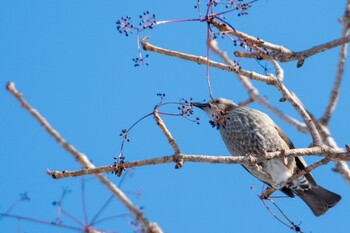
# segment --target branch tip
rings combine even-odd
[[[56,176],[57,172],[55,171],[51,171],[48,169],[46,169],[46,173],[54,179],[57,179],[57,174]]]
[[[121,176],[123,171],[126,170],[125,163],[126,162],[121,161],[123,162],[121,162],[118,164],[116,164],[114,165],[115,169],[115,174],[119,177]]]
[[[183,167],[184,161],[184,156],[181,154],[176,154],[172,157],[174,157],[174,161],[176,162],[175,169],[179,169]]]
[[[10,81],[9,81],[6,86],[6,89],[9,91],[13,91],[15,89],[15,85],[14,82]]]
[[[297,66],[297,68],[299,68],[303,66],[305,59],[298,59]]]
[[[148,43],[147,41],[150,37],[151,36],[146,36],[141,39],[141,44],[143,48],[143,49],[147,51],[147,47]]]
[[[350,145],[346,144],[345,147],[348,153],[349,151],[350,153]]]

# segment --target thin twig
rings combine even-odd
[[[233,71],[238,74],[242,75],[251,79],[267,83],[268,84],[273,84],[275,83],[275,79],[273,76],[269,75],[264,75],[260,74],[250,71],[245,70],[240,67],[230,59],[228,57],[226,53],[227,52],[221,51],[218,47],[218,42],[215,40],[211,40],[211,41],[209,44],[210,48],[224,60],[226,64],[230,66],[230,67],[234,67]]]
[[[10,214],[0,213],[1,218],[2,217],[13,218],[20,220],[23,220],[48,225],[55,227],[59,227],[73,230],[77,231],[81,231],[82,229],[81,227],[77,227],[61,224],[56,224],[52,222],[46,221],[41,220],[28,217],[26,217]]]
[[[89,168],[91,169],[95,167],[90,161],[86,155],[80,152],[63,138],[50,124],[38,111],[28,104],[19,91],[15,88],[15,84],[13,82],[9,82],[7,86],[7,90],[13,95],[14,95],[21,104],[24,109],[28,111],[61,146],[66,150],[80,163],[83,168]],[[100,180],[125,206],[132,214],[143,226],[147,232],[151,232],[158,233],[163,231],[159,228],[155,231],[151,231],[151,223],[144,217],[143,212],[139,211],[138,209],[124,193],[112,182],[105,176],[99,173],[95,173],[96,178]]]

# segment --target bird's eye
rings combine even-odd
[[[220,102],[219,98],[218,100],[215,100],[216,105],[217,104],[221,103]]]

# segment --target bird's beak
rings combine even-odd
[[[193,105],[194,106],[199,108],[203,110],[205,108],[209,106],[209,104],[208,103],[204,103],[194,102]]]

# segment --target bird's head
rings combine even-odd
[[[225,117],[229,111],[236,107],[238,107],[238,105],[234,103],[230,100],[222,98],[216,98],[218,99],[213,99],[206,103],[193,103],[193,106],[197,107],[201,109],[207,113],[212,120],[211,123],[214,126],[218,127],[224,124],[225,122]]]
[[[201,109],[207,113],[211,118],[215,117],[215,115],[223,115],[225,114],[232,109],[238,106],[230,100],[222,98],[216,98],[218,99],[213,99],[206,103],[202,103],[196,102],[192,105]]]

